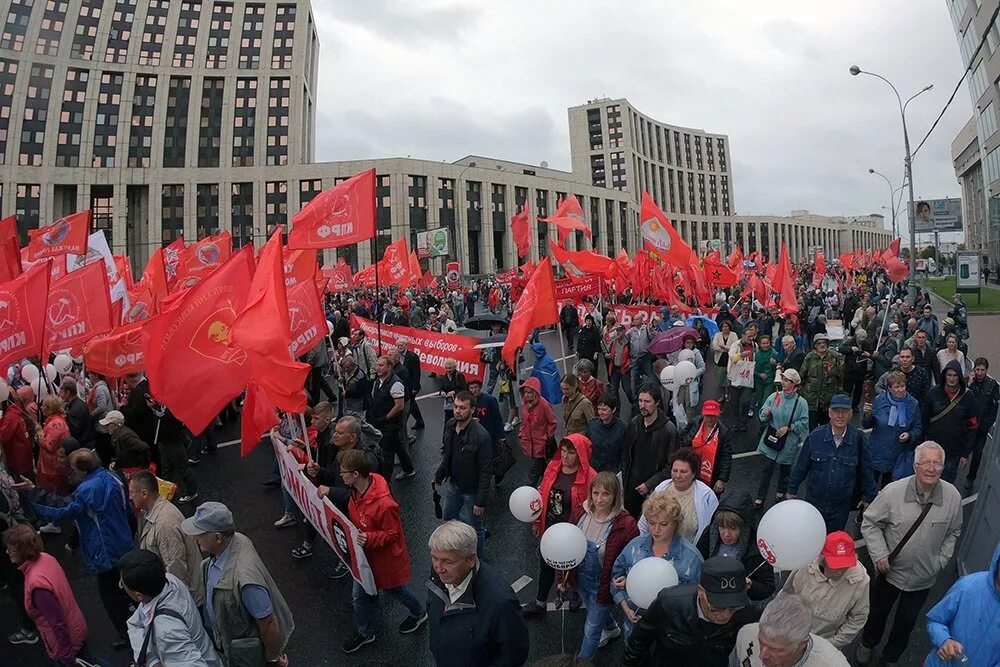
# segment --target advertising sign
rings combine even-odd
[[[449,262],[446,266],[446,282],[449,289],[457,289],[461,287],[461,266],[459,262]]]
[[[915,216],[915,233],[950,232],[963,231],[963,222],[962,203],[960,198],[951,198],[947,199],[923,200],[915,202],[916,211]]]
[[[433,258],[447,256],[449,253],[448,230],[444,228],[437,228],[437,229],[416,233],[416,251],[419,259]]]
[[[956,254],[956,287],[960,290],[964,289],[969,290],[978,290],[980,286],[980,254],[976,251],[958,251]]]

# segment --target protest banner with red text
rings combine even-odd
[[[594,275],[589,275],[582,278],[570,279],[562,279],[554,281],[556,300],[565,300],[569,299],[578,300],[584,296],[592,296],[600,294],[602,277]]]
[[[384,354],[390,349],[394,349],[398,339],[406,341],[408,348],[418,355],[423,371],[445,374],[444,364],[447,359],[455,359],[458,370],[468,379],[475,378],[485,380],[486,365],[481,361],[480,351],[473,347],[481,341],[477,338],[455,334],[446,334],[408,327],[381,324],[381,341],[378,340],[378,324],[374,321],[352,315],[350,325],[352,329],[362,328],[378,354]]]
[[[513,268],[505,271],[499,272],[496,275],[496,281],[501,284],[511,285],[517,277],[518,271],[518,267]]]

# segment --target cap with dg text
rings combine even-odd
[[[744,566],[738,559],[719,556],[715,556],[704,561],[699,584],[705,592],[709,604],[716,608],[737,608],[746,606],[750,602],[746,592],[746,572]]]
[[[181,525],[182,530],[186,535],[196,536],[208,533],[234,531],[234,521],[231,511],[222,503],[211,501],[198,506],[193,516],[184,520]]]
[[[111,410],[106,413],[105,417],[98,421],[101,426],[107,426],[112,424],[119,425],[124,425],[125,419],[123,413],[117,410]]]

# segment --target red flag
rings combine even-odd
[[[290,337],[289,352],[293,358],[299,358],[309,352],[324,339],[328,331],[328,326],[319,291],[314,284],[303,282],[287,290],[287,304],[290,328]]]
[[[127,291],[129,309],[121,315],[121,319],[126,323],[130,323],[138,321],[146,320],[156,314],[158,301],[149,286],[145,283],[141,283],[133,289]],[[117,324],[120,322],[113,322]]]
[[[131,324],[114,328],[110,332],[94,337],[84,345],[84,355],[86,368],[108,377],[115,378],[143,370],[144,365],[142,332],[145,322],[139,321]]]
[[[711,294],[704,271],[695,263],[690,263],[686,270],[690,278],[693,286],[694,294],[699,304],[703,306],[707,306],[712,304],[712,299]],[[687,292],[685,296],[691,296]]]
[[[376,264],[371,264],[353,275],[353,283],[355,287],[374,287],[376,283]]]
[[[408,259],[407,243],[405,238],[401,238],[386,248],[382,260],[378,262],[378,274],[379,280],[383,286],[395,285],[401,288],[407,288],[410,283],[410,273]]]
[[[901,238],[897,237],[889,245],[881,254],[880,260],[884,261],[890,258],[894,257],[898,258],[900,253],[901,243]]]
[[[554,215],[547,218],[539,218],[538,221],[556,225],[560,245],[565,246],[566,239],[572,231],[579,231],[589,238],[592,238],[592,231],[586,223],[584,217],[584,212],[576,196],[571,194],[561,200]]]
[[[187,289],[199,283],[209,274],[227,262],[232,253],[232,238],[229,231],[224,231],[217,235],[210,236],[189,245],[185,249],[177,268],[177,284],[182,289]]]
[[[797,298],[794,286],[794,275],[786,245],[782,242],[780,248],[778,266],[774,281],[772,284],[773,290],[779,293],[781,298],[780,305],[780,314],[793,314],[798,312]]]
[[[516,350],[522,347],[534,328],[558,323],[558,315],[556,307],[554,283],[551,263],[543,260],[537,266],[518,300],[511,317],[508,333],[502,349],[502,356],[510,368],[514,368]]]
[[[572,251],[565,250],[558,244],[551,244],[550,249],[552,257],[571,275],[598,275],[606,277],[613,277],[617,270],[615,261],[592,250]]]
[[[901,281],[909,274],[909,269],[908,264],[900,259],[899,255],[901,242],[901,238],[896,238],[881,254],[877,261],[884,267],[891,282],[894,283]]]
[[[719,288],[729,287],[737,284],[739,281],[737,274],[729,267],[711,256],[705,260],[703,269],[705,277],[710,285]]]
[[[821,288],[823,278],[826,272],[825,259],[823,253],[817,251],[815,254],[815,269],[813,275],[813,279],[812,283],[814,288]]]
[[[30,269],[15,279],[0,285],[0,369],[5,369],[12,362],[31,356],[43,356],[46,309],[49,289],[50,272],[47,261]]]
[[[511,220],[511,230],[518,257],[521,258],[528,256],[530,252],[530,242],[529,205],[526,199],[522,211],[514,215]]]
[[[81,255],[86,254],[90,232],[91,212],[88,210],[65,216],[45,227],[29,231],[30,240],[27,246],[27,257],[32,261],[69,254]]]
[[[165,258],[167,251],[163,248],[157,248],[151,255],[144,270],[140,283],[149,289],[151,294],[155,300],[154,306],[168,295],[169,291],[168,287],[169,281]]]
[[[849,252],[839,254],[838,260],[842,268],[849,271],[853,268],[853,262],[854,258],[853,254]]]
[[[134,286],[134,279],[132,273],[131,264],[128,257],[124,255],[117,254],[112,256],[118,277],[125,280],[126,289],[132,289]]]
[[[186,248],[183,238],[179,238],[174,241],[162,249],[162,257],[167,278],[168,289],[173,290],[174,285],[178,277],[178,272],[180,263]]]
[[[353,244],[373,238],[375,234],[375,200],[376,178],[375,170],[371,169],[355,176],[317,195],[293,217],[291,230],[288,236],[288,246],[293,249],[322,248],[334,248]]]
[[[264,434],[277,427],[280,422],[275,407],[266,394],[255,381],[251,379],[246,388],[246,393],[241,414],[241,457],[245,457],[253,451],[260,442]]]
[[[744,269],[744,261],[741,247],[738,244],[729,256],[727,260],[727,265],[730,269],[738,274]]]
[[[143,350],[150,387],[155,398],[166,405],[194,433],[201,433],[229,401],[243,390],[250,378],[250,367],[246,350],[234,345],[231,339],[231,327],[245,304],[253,270],[252,246],[247,245],[222,266],[188,291],[180,295],[173,307],[145,322],[143,329]]]
[[[347,291],[353,289],[354,285],[353,278],[350,268],[342,256],[335,266],[322,269],[322,275],[328,279],[327,290],[333,293]]]
[[[11,216],[0,221],[0,283],[5,283],[21,275],[22,271],[16,216]]]
[[[690,265],[693,255],[692,249],[675,230],[667,217],[654,202],[645,190],[642,197],[640,216],[640,231],[643,241],[644,247],[654,253],[662,260],[668,262],[678,268],[684,268]]]
[[[294,250],[286,247],[283,252],[284,272],[284,281],[287,289],[302,282],[311,281],[317,272],[318,267],[317,260],[317,253],[316,249]]]
[[[437,284],[437,279],[433,276],[429,270],[424,272],[418,287],[425,289],[432,288]]]
[[[106,271],[102,261],[69,273],[63,278],[52,283],[49,289],[46,311],[44,356],[49,351],[64,349],[85,343],[94,336],[111,330],[113,324]]]
[[[409,279],[411,285],[415,285],[419,283],[422,275],[422,269],[415,251],[411,250],[408,259],[408,264],[410,275]]]
[[[304,412],[306,405],[304,385],[311,366],[294,361],[289,351],[291,328],[282,260],[281,233],[279,228],[264,246],[247,295],[246,303],[233,323],[230,334],[233,343],[247,351],[251,364],[251,375],[277,407],[287,412]]]

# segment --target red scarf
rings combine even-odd
[[[701,468],[699,474],[699,478],[706,484],[711,485],[719,442],[719,427],[718,422],[711,433],[706,433],[706,426],[703,421],[692,441],[692,450],[701,456]]]

